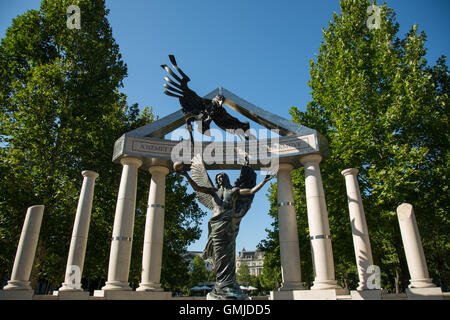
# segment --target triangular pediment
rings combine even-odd
[[[243,99],[226,89],[218,87],[203,97],[207,99],[213,99],[216,95],[221,95],[225,97],[225,105],[249,119],[270,130],[278,130],[281,136],[298,135],[304,135],[316,132],[314,130],[291,121],[263,109]],[[130,135],[136,137],[146,137],[161,138],[185,124],[186,115],[180,110],[148,124],[126,133],[126,135]]]
[[[301,166],[299,159],[306,154],[319,153],[324,158],[328,158],[328,145],[326,139],[315,130],[286,119],[252,104],[222,87],[218,87],[203,97],[210,100],[219,95],[225,96],[224,105],[259,125],[269,130],[274,130],[278,135],[269,139],[259,139],[253,140],[252,147],[256,141],[256,151],[269,147],[270,154],[264,155],[256,155],[248,154],[250,161],[256,160],[251,166],[258,170],[263,167],[265,160],[275,158],[284,163],[290,163],[296,168]],[[179,159],[176,150],[189,141],[185,140],[167,140],[163,137],[186,124],[187,115],[183,111],[179,110],[162,118],[124,134],[114,143],[113,162],[119,163],[123,157],[135,157],[142,160],[143,164],[140,168],[144,170],[155,165],[160,165],[172,168],[173,162],[178,160],[188,164],[194,155],[192,149],[187,147],[183,155],[183,159]],[[196,141],[195,146],[203,153],[208,149],[219,150],[219,154],[224,155],[224,159],[207,165],[207,169],[238,169],[242,167],[241,159],[234,143],[230,150],[219,141]],[[244,150],[250,148],[250,141],[246,141]],[[227,160],[230,155],[231,161]]]

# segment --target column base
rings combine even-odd
[[[337,285],[337,281],[335,280],[327,280],[317,281],[317,280],[313,282],[313,287],[312,285],[311,290],[324,290],[335,289],[337,290],[342,289]]]
[[[280,291],[286,291],[301,290],[305,290],[304,283],[299,281],[290,281],[288,282],[283,282],[281,286]]]
[[[7,285],[2,289],[5,290],[32,290],[32,288],[30,285],[30,281],[13,280],[9,280]]]
[[[34,294],[34,290],[30,289],[10,289],[8,290],[0,290],[0,300],[32,300]]]
[[[106,282],[104,287],[102,287],[101,291],[130,291],[132,290],[128,282],[125,282],[115,281],[113,282]]]
[[[350,291],[351,299],[354,300],[381,300],[381,290],[376,289],[374,290],[354,290]]]
[[[94,290],[94,297],[100,298],[104,298],[106,300],[171,300],[172,293],[168,291],[168,292],[163,291],[159,292],[151,292],[147,291],[143,292],[131,291],[118,291],[112,290],[108,291],[100,290]]]
[[[89,293],[88,291],[74,290],[61,291],[61,289],[58,290],[53,292],[53,296],[57,296],[59,301],[60,300],[88,300],[89,298]]]
[[[440,287],[433,287],[431,288],[407,288],[406,291],[407,296],[408,300],[444,300],[443,296],[442,291]]]
[[[61,292],[83,292],[83,289],[81,288],[81,284],[77,285],[62,283],[62,287],[58,289],[59,290],[54,292],[56,292],[60,291]]]
[[[162,288],[160,283],[144,283],[146,284],[140,283],[140,285],[136,290],[136,291],[141,292],[160,292],[165,290]]]
[[[409,288],[435,288],[436,286],[432,281],[432,279],[430,278],[425,278],[423,279],[411,279],[410,282]]]

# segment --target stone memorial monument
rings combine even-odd
[[[315,130],[288,120],[254,105],[220,86],[201,98],[186,85],[191,80],[179,67],[174,57],[168,56],[178,75],[167,65],[162,66],[173,79],[165,77],[166,94],[179,99],[181,109],[158,120],[124,134],[115,142],[112,161],[123,166],[112,231],[107,281],[91,298],[81,287],[81,278],[87,241],[95,180],[99,174],[92,171],[83,171],[84,180],[76,215],[67,262],[65,280],[60,289],[51,299],[162,300],[172,299],[171,294],[161,286],[161,269],[163,256],[166,177],[172,171],[184,176],[196,192],[198,200],[213,212],[208,225],[208,240],[202,257],[211,261],[216,273],[216,284],[207,299],[247,299],[240,289],[235,276],[235,242],[241,220],[251,207],[254,195],[266,183],[276,175],[277,181],[277,202],[282,283],[279,289],[270,293],[270,299],[330,300],[345,295],[346,299],[381,299],[380,291],[369,288],[367,271],[373,262],[366,220],[357,178],[357,168],[341,171],[345,178],[359,282],[357,290],[348,295],[348,291],[338,287],[335,274],[331,234],[319,163],[328,157],[327,140]],[[443,293],[430,279],[412,206],[404,203],[397,211],[411,279],[411,283],[407,292],[408,300],[424,297],[441,299]],[[27,213],[10,280],[0,293],[0,299],[32,299],[34,294],[29,283],[44,207],[32,206]],[[291,171],[304,166],[306,202],[314,273],[313,287],[307,291],[302,281],[298,233]],[[128,282],[133,239],[137,184],[140,169],[151,173],[143,248],[141,281],[137,289],[133,291]],[[230,108],[276,135],[259,137],[256,130],[228,113],[224,107]],[[193,122],[202,135],[232,134],[238,140],[207,140],[193,141]],[[208,174],[208,170],[240,170],[240,177],[231,185],[228,175],[222,172],[215,176],[215,186]],[[173,131],[185,125],[189,136],[174,136]],[[264,177],[258,185],[256,171],[267,171]],[[211,128],[213,122],[220,130]],[[164,138],[172,132],[171,140]]]

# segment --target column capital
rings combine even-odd
[[[84,170],[86,171],[82,171],[82,176],[85,177],[91,177],[95,179],[100,175],[96,172],[91,170]]]
[[[291,171],[295,168],[294,167],[291,163],[280,163],[278,167],[279,167],[278,171],[286,170]]]
[[[148,171],[152,174],[155,173],[163,173],[165,175],[169,173],[169,169],[167,167],[163,166],[155,165],[157,166],[153,166],[149,167]]]
[[[349,168],[344,170],[340,173],[344,176],[349,175],[351,174],[352,175],[357,175],[359,171],[358,169],[354,168]]]
[[[141,159],[133,157],[125,157],[120,159],[120,163],[123,165],[132,165],[138,168],[143,164],[141,163],[143,163]]]
[[[304,165],[309,162],[320,163],[322,159],[322,156],[319,154],[308,154],[310,155],[306,155],[300,158],[300,163]]]

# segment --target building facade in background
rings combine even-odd
[[[259,250],[253,251],[246,251],[244,247],[236,259],[236,272],[237,274],[238,270],[242,263],[246,263],[248,267],[250,275],[257,276],[262,275],[263,269],[264,256],[264,252]]]

